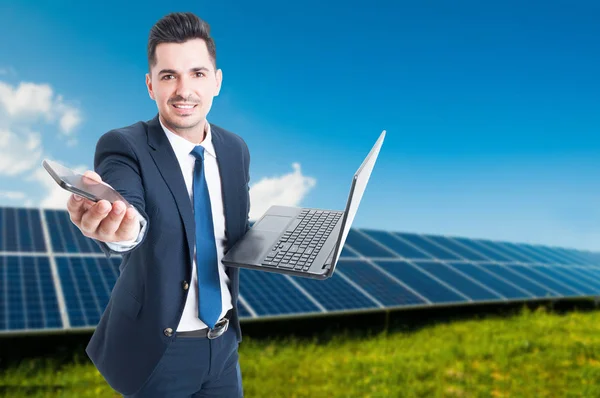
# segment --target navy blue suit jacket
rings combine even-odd
[[[86,353],[112,388],[124,395],[135,393],[150,375],[176,333],[168,333],[168,327],[174,332],[178,326],[189,289],[183,289],[183,283],[191,281],[192,261],[195,238],[195,224],[192,206],[178,161],[156,115],[154,119],[111,131],[103,135],[97,143],[94,162],[95,171],[145,217],[148,223],[143,240],[130,251],[118,253],[123,255],[119,276],[112,291],[108,304],[86,349]],[[242,138],[211,123],[211,132],[221,178],[226,227],[226,252],[248,231],[249,196],[249,152],[246,144]],[[233,303],[233,314],[229,326],[235,329],[239,343],[241,336],[237,306],[239,287],[239,269],[227,267]],[[97,242],[108,257],[116,253],[102,242]]]

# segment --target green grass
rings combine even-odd
[[[526,397],[600,397],[600,312],[571,312],[565,315],[550,313],[542,308],[535,311],[523,310],[520,314],[510,317],[494,317],[434,325],[410,332],[384,333],[369,337],[336,336],[324,342],[290,339],[266,342],[244,338],[240,348],[240,357],[246,397]],[[117,397],[86,357],[81,356],[68,365],[57,366],[53,361],[28,360],[0,375],[0,385],[9,396],[78,397]],[[30,387],[21,396],[17,386]]]

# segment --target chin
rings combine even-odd
[[[185,129],[194,127],[198,125],[203,119],[198,115],[183,116],[177,115],[168,115],[167,123],[178,129]]]

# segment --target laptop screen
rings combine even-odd
[[[371,150],[357,171],[355,175],[354,189],[350,193],[344,217],[343,229],[340,241],[337,248],[333,264],[336,264],[341,254],[342,249],[350,229],[365,190],[379,153],[386,131],[384,130]]]

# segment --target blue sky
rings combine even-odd
[[[162,16],[173,11],[192,11],[209,22],[217,45],[217,61],[224,74],[223,89],[215,100],[209,120],[244,137],[252,155],[251,175],[255,212],[271,200],[284,204],[340,209],[345,205],[352,176],[383,128],[388,134],[353,226],[358,227],[526,242],[600,250],[600,99],[599,4],[595,2],[504,2],[494,5],[477,2],[430,2],[419,4],[390,1],[352,2],[197,2],[174,7],[164,2],[104,2],[91,4],[58,1],[0,4],[0,97],[0,134],[0,192],[0,205],[47,205],[51,187],[37,162],[19,167],[5,159],[23,159],[29,149],[75,168],[92,166],[95,143],[108,130],[152,118],[157,112],[144,84],[148,30]],[[36,109],[12,114],[6,109],[18,102],[19,84],[34,83],[36,95],[43,96],[42,85],[52,91]]]

